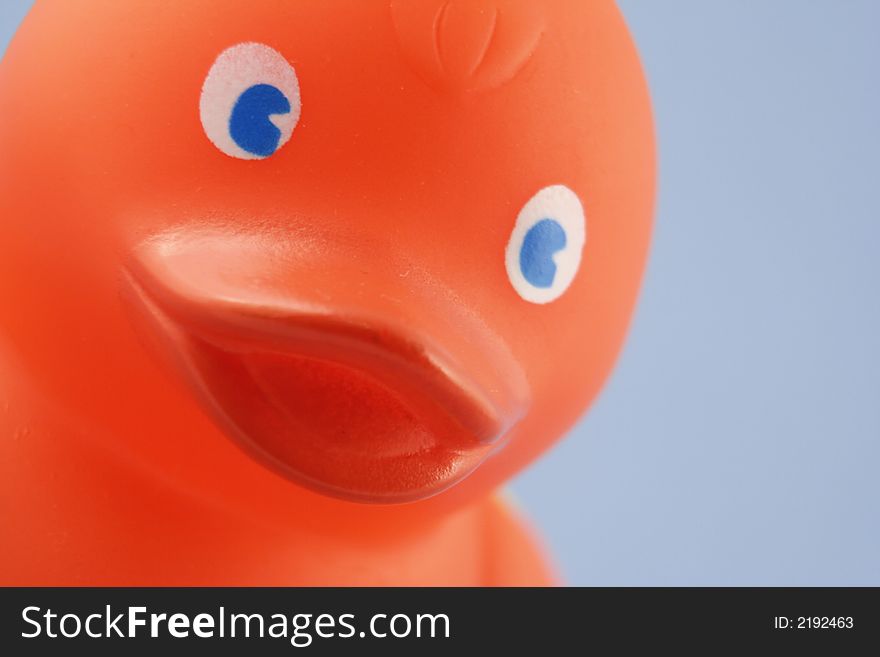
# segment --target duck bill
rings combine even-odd
[[[174,351],[185,375],[222,428],[252,454],[285,476],[325,493],[355,501],[389,503],[413,501],[434,495],[463,479],[497,448],[528,407],[526,380],[501,340],[473,317],[442,306],[444,296],[410,288],[399,280],[368,286],[361,271],[321,267],[275,245],[269,248],[262,236],[177,233],[148,241],[136,249],[126,272],[143,314]]]

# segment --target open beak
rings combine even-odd
[[[497,446],[526,411],[529,397],[525,377],[501,339],[426,277],[373,276],[365,256],[322,247],[307,249],[262,235],[177,231],[154,238],[137,247],[127,272],[145,315],[173,348],[186,374],[223,428],[251,452],[287,476],[323,492],[353,500],[390,503],[410,501],[434,495],[471,473]]]

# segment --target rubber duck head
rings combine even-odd
[[[91,1],[37,4],[0,66],[0,207],[7,233],[0,247],[3,335],[18,373],[88,436],[164,475],[215,492],[230,486],[254,496],[301,487],[353,502],[410,503],[444,492],[468,500],[499,485],[564,434],[594,399],[616,360],[636,297],[649,239],[654,180],[653,140],[648,95],[634,46],[614,2],[495,0],[344,0],[297,2],[191,0],[185,3]]]

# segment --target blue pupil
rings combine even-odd
[[[230,135],[238,146],[249,153],[261,157],[268,157],[277,150],[281,137],[281,131],[268,118],[273,115],[291,113],[291,106],[289,100],[277,87],[266,84],[257,84],[244,91],[238,99],[232,111],[229,122]]]
[[[567,243],[566,233],[563,227],[556,221],[552,219],[543,219],[537,223],[527,232],[520,251],[520,268],[525,279],[534,287],[546,289],[552,287],[557,271],[557,267],[553,259],[554,254],[564,249]]]

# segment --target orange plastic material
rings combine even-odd
[[[649,240],[655,171],[649,98],[634,46],[612,0],[184,0],[81,0],[74,2],[37,1],[0,65],[0,584],[57,585],[545,584],[555,581],[530,533],[492,492],[569,429],[596,395],[615,361],[637,294]],[[577,272],[564,294],[547,303],[528,301],[513,283],[504,259],[520,211],[537,192],[562,185],[582,203],[587,238]],[[282,57],[273,78],[288,91],[265,85],[236,100],[237,118],[214,117],[206,77],[222,53],[239,44],[262,44]],[[276,134],[266,119],[296,124],[288,141],[266,158],[255,140]],[[543,261],[519,261],[532,282],[553,274],[541,249]],[[218,79],[238,85],[245,69],[221,68]],[[547,224],[528,239],[550,239],[560,224]]]

